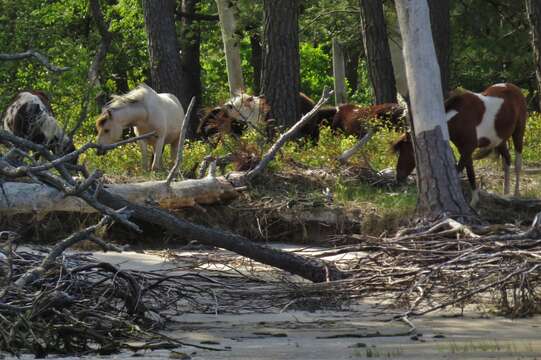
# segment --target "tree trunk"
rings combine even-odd
[[[360,54],[360,52],[358,48],[351,47],[345,50],[345,75],[348,82],[351,95],[355,93],[358,87],[358,69]]]
[[[164,181],[149,181],[140,183],[114,184],[106,185],[106,189],[111,193],[122,197],[128,201],[137,204],[153,203],[163,208],[174,209],[215,203],[233,199],[239,195],[229,181],[223,178],[216,178],[208,177],[202,179],[173,182],[168,187]],[[67,196],[55,189],[46,185],[31,183],[9,182],[4,184],[4,195],[0,197],[0,213],[5,214],[30,213],[43,214],[55,212],[92,213],[98,211],[76,196]]]
[[[396,102],[396,87],[388,41],[382,1],[374,0],[359,0],[361,17],[361,27],[364,46],[367,59],[368,71],[374,92],[376,104],[392,102]]]
[[[345,80],[345,69],[344,52],[342,46],[338,41],[339,40],[333,37],[332,42],[333,66],[335,105],[338,106],[347,102],[347,94]]]
[[[441,81],[444,98],[447,98],[449,91],[449,76],[450,44],[450,0],[428,0],[430,15],[431,28],[440,71]]]
[[[175,0],[142,0],[143,12],[148,41],[148,46],[150,58],[150,67],[152,87],[158,92],[173,93],[179,100],[185,109],[191,99],[188,94],[190,93],[190,85],[183,75],[182,66],[179,51],[179,45],[177,41],[175,22]]]
[[[429,13],[428,5],[426,0],[395,0],[404,47],[404,55],[415,135],[415,150],[417,170],[418,192],[418,210],[420,215],[429,220],[435,220],[447,216],[469,218],[474,215],[463,195],[455,167],[454,159],[449,146],[449,137],[443,104],[443,97],[435,50],[430,28]]]
[[[298,99],[298,95],[300,91],[300,66],[298,17],[299,13],[299,0],[264,0],[264,59],[262,75],[262,89],[271,107],[270,114],[271,118],[275,119],[278,125],[289,127],[296,123],[300,117],[300,105]]]
[[[196,101],[194,106],[196,110],[201,106],[202,92],[201,74],[200,53],[200,47],[201,39],[199,23],[193,19],[196,12],[196,7],[200,0],[181,0],[181,12],[188,16],[181,17],[181,35],[180,46],[182,51],[181,56],[181,64],[183,72],[183,78],[190,86],[186,89],[188,98],[195,97]],[[197,111],[193,111],[190,117],[187,130],[186,136],[189,140],[195,137],[199,119],[198,120]]]
[[[236,24],[237,9],[234,0],[216,0],[220,20],[220,24],[224,46],[230,92],[232,96],[238,94],[244,90],[244,85],[242,73],[240,51],[240,38]]]
[[[530,26],[530,30],[532,42],[532,46],[534,58],[536,73],[538,92],[537,96],[538,102],[537,106],[541,109],[541,96],[538,94],[541,94],[541,3],[537,0],[525,0],[526,6],[527,15]]]
[[[253,88],[254,94],[260,94],[261,90],[261,82],[262,60],[262,52],[261,39],[259,34],[251,34],[250,37],[251,53],[250,62],[253,69]]]

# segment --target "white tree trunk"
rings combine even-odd
[[[197,204],[210,204],[234,198],[239,195],[230,182],[222,178],[207,177],[202,179],[173,182],[169,186],[163,181],[151,181],[139,183],[106,185],[106,189],[112,193],[121,196],[131,202],[138,204],[154,204],[163,208],[172,209],[186,207],[191,207]],[[67,197],[62,193],[49,186],[31,183],[11,182],[2,183],[3,190],[0,194],[0,214],[32,213],[45,214],[49,212],[74,212],[91,213],[96,211],[80,198],[72,196]]]
[[[403,49],[402,40],[398,23],[395,24],[388,27],[390,30],[390,34],[388,38],[389,45],[395,78],[396,86],[398,92],[403,98],[407,99],[409,96],[408,86],[407,85],[406,70],[404,62]]]
[[[244,86],[241,66],[240,47],[240,38],[236,32],[236,16],[237,10],[235,2],[232,0],[216,0],[220,22],[226,60],[228,78],[231,95],[236,95],[244,90]]]
[[[396,6],[404,46],[403,50],[407,81],[410,95],[411,109],[416,135],[426,131],[432,130],[439,126],[445,140],[449,139],[443,103],[443,95],[439,78],[440,73],[430,27],[428,6],[426,0],[397,0]]]
[[[430,221],[445,217],[456,217],[470,221],[474,218],[474,214],[466,202],[460,186],[454,159],[449,146],[449,137],[444,108],[440,74],[431,32],[427,0],[395,0],[404,48],[404,57],[415,136],[414,146],[417,169],[418,197],[418,210],[421,216]]]
[[[332,40],[333,68],[334,83],[335,99],[335,105],[337,106],[343,104],[347,102],[347,95],[345,83],[345,66],[344,55],[343,50],[341,45],[335,37]]]

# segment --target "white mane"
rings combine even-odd
[[[152,88],[145,84],[139,84],[136,88],[125,94],[121,95],[112,95],[112,100],[107,103],[105,107],[109,109],[114,109],[123,106],[127,104],[136,102],[140,102],[148,98],[148,97],[157,96],[157,94]]]

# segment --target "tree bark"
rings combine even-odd
[[[358,69],[360,53],[359,49],[355,47],[356,48],[352,47],[345,50],[345,75],[348,82],[351,95],[355,93],[358,87]]]
[[[185,109],[191,98],[189,95],[191,86],[184,75],[179,52],[180,49],[177,40],[175,22],[175,0],[142,0],[143,12],[148,41],[148,45],[150,60],[151,83],[153,88],[158,92],[172,93],[177,97],[182,104]]]
[[[414,144],[417,169],[418,193],[418,208],[419,214],[428,220],[435,220],[445,217],[457,217],[471,219],[473,212],[465,200],[460,185],[449,143],[449,137],[443,104],[443,97],[435,50],[430,28],[429,13],[428,5],[426,0],[395,0],[404,47],[404,55],[411,106],[412,117],[414,122],[415,140]]]
[[[345,80],[345,67],[344,52],[341,44],[339,43],[337,38],[333,38],[332,41],[333,68],[334,83],[335,99],[335,105],[338,106],[347,102],[347,94]]]
[[[530,26],[530,31],[532,43],[532,47],[533,51],[536,75],[538,92],[537,97],[538,102],[537,106],[541,109],[541,38],[541,3],[537,0],[525,0],[527,15]]]
[[[240,51],[240,38],[236,23],[237,10],[235,2],[232,0],[216,0],[216,2],[220,19],[220,24],[224,46],[229,86],[231,95],[234,96],[238,94],[244,90],[244,83],[242,73]]]
[[[262,52],[261,39],[259,34],[251,34],[250,37],[251,53],[250,62],[253,69],[253,88],[254,94],[260,94],[261,90],[261,85],[262,59]]]
[[[195,109],[201,107],[202,91],[201,75],[200,52],[201,36],[199,23],[193,20],[196,13],[196,7],[200,0],[181,0],[181,12],[187,14],[188,16],[181,17],[181,35],[180,46],[182,51],[181,56],[181,64],[183,71],[183,78],[190,86],[186,89],[188,98],[195,97]],[[199,119],[196,110],[190,115],[186,136],[189,140],[195,137]]]
[[[359,0],[361,19],[361,27],[364,46],[367,59],[368,71],[374,92],[376,104],[393,102],[397,103],[396,92],[396,88],[390,51],[388,43],[387,32],[383,10],[383,5],[382,1],[368,0]]]
[[[271,107],[270,117],[276,120],[277,125],[288,127],[296,123],[300,117],[300,105],[298,99],[298,95],[300,91],[300,65],[299,42],[299,27],[298,23],[299,11],[299,0],[264,0],[264,59],[262,75],[262,91]]]
[[[444,98],[447,98],[449,91],[449,70],[450,52],[451,48],[450,43],[450,0],[428,0],[430,15],[431,28],[440,71],[441,82]]]

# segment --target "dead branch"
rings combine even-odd
[[[373,135],[374,133],[374,129],[370,128],[367,133],[367,134],[363,136],[363,138],[358,141],[353,147],[343,152],[343,153],[336,159],[342,163],[345,163],[368,142]]]
[[[184,117],[178,142],[178,151],[176,157],[175,163],[173,167],[170,171],[166,179],[166,184],[169,185],[176,174],[178,170],[182,163],[184,142],[185,142],[185,137],[192,111],[195,104],[196,99],[194,95],[191,100],[188,107],[187,111]]]
[[[273,160],[280,149],[285,143],[294,137],[303,126],[307,124],[320,108],[322,106],[332,97],[333,91],[325,87],[323,91],[322,96],[315,106],[294,125],[290,129],[280,136],[278,140],[273,144],[255,168],[249,171],[244,175],[244,179],[247,181],[260,174],[267,166],[269,162]]]
[[[49,70],[53,72],[62,72],[66,71],[70,69],[69,67],[59,67],[51,63],[50,62],[47,57],[40,53],[31,49],[24,52],[8,54],[6,53],[0,53],[0,60],[5,61],[21,60],[22,59],[33,57],[35,58],[41,63]]]

